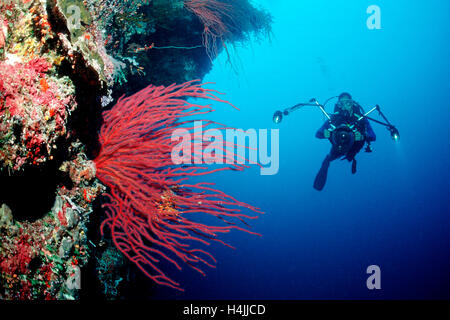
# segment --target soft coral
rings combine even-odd
[[[5,119],[11,119],[1,129],[1,135],[12,137],[14,122],[21,130],[20,135],[16,135],[16,141],[10,141],[21,148],[10,149],[12,153],[7,155],[5,159],[0,159],[17,169],[24,164],[24,157],[28,163],[36,164],[45,161],[47,155],[51,153],[51,147],[55,142],[57,138],[66,134],[66,124],[69,110],[75,106],[74,96],[63,92],[67,89],[48,74],[52,65],[44,58],[40,57],[26,62],[17,61],[11,56],[8,60],[0,62],[0,116],[6,115]],[[3,141],[6,146],[8,142]]]

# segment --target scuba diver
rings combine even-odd
[[[381,111],[378,104],[367,112],[355,101],[349,93],[345,92],[340,95],[330,98],[322,105],[314,98],[306,103],[299,103],[282,111],[276,111],[273,116],[273,121],[277,124],[281,123],[284,116],[288,116],[290,113],[306,106],[311,106],[318,107],[325,116],[327,120],[317,132],[316,137],[320,139],[328,139],[332,145],[330,152],[326,156],[316,177],[313,185],[315,189],[321,191],[324,187],[326,183],[328,170],[331,161],[341,158],[352,162],[351,169],[352,174],[356,174],[357,164],[355,157],[366,144],[365,152],[372,152],[371,143],[377,139],[369,121],[370,120],[386,127],[390,133],[393,140],[397,141],[400,136],[399,132],[395,126],[391,124]],[[339,98],[335,106],[334,113],[330,115],[325,109],[326,104],[334,98]],[[368,115],[377,110],[379,114],[385,122],[370,117]]]
[[[351,169],[352,174],[355,174],[357,169],[357,162],[355,158],[367,141],[368,145],[366,151],[371,152],[370,143],[376,140],[376,136],[369,122],[366,118],[361,119],[363,113],[361,107],[358,103],[354,101],[349,93],[344,92],[339,97],[330,120],[326,121],[320,129],[316,132],[316,137],[320,139],[331,139],[332,145],[330,153],[325,158],[319,171],[316,176],[314,183],[314,188],[320,191],[324,188],[327,178],[327,174],[330,162],[339,158],[352,162]]]

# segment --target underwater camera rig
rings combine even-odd
[[[389,121],[381,111],[379,104],[366,112],[363,109],[358,103],[354,102],[362,114],[356,121],[356,122],[350,125],[343,125],[336,127],[332,122],[330,114],[326,112],[325,107],[331,100],[339,96],[334,96],[326,100],[324,104],[321,104],[314,98],[305,103],[299,103],[289,108],[287,108],[282,111],[276,111],[273,116],[273,121],[277,124],[281,123],[283,117],[288,116],[289,114],[306,106],[311,106],[318,107],[328,120],[330,124],[331,130],[330,140],[333,145],[337,147],[340,152],[344,153],[349,150],[355,141],[356,126],[359,121],[366,119],[384,126],[388,129],[393,140],[398,141],[400,137],[398,129],[393,125]],[[378,112],[385,122],[384,122],[368,116],[375,111],[379,111]],[[370,152],[372,151],[370,143],[367,142],[366,152]]]

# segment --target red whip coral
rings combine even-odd
[[[184,0],[184,7],[196,15],[204,26],[203,35],[203,44],[210,59],[213,60],[218,54],[223,47],[228,53],[226,42],[233,44],[237,42],[244,42],[249,39],[250,35],[261,36],[266,37],[270,35],[272,19],[271,15],[264,10],[254,7],[250,1],[246,0]]]
[[[213,268],[216,261],[212,255],[206,251],[192,247],[193,243],[209,244],[208,240],[215,241],[232,247],[216,237],[221,233],[226,233],[233,229],[251,232],[230,220],[235,219],[242,221],[257,218],[242,213],[240,208],[247,208],[259,213],[258,209],[242,202],[214,188],[212,183],[203,183],[189,184],[186,180],[191,176],[199,176],[222,170],[242,170],[244,165],[232,164],[227,167],[214,168],[199,165],[185,166],[174,165],[171,160],[171,153],[177,142],[171,140],[172,131],[179,127],[193,129],[193,120],[179,121],[182,117],[207,114],[212,111],[212,107],[186,102],[186,98],[200,98],[229,103],[218,98],[216,91],[203,88],[199,81],[191,81],[183,84],[166,87],[150,86],[129,97],[120,99],[112,109],[104,112],[104,123],[100,133],[101,151],[95,161],[97,169],[97,176],[110,190],[107,195],[109,202],[105,204],[107,217],[101,225],[102,235],[106,225],[111,231],[113,241],[119,250],[134,263],[149,277],[157,283],[181,290],[180,285],[168,277],[160,268],[160,259],[165,259],[181,270],[180,260],[204,275],[198,264],[204,264]],[[208,225],[190,220],[202,213],[220,218],[221,225]],[[215,126],[224,127],[207,120],[203,127]]]
[[[220,41],[225,47],[224,40],[231,32],[225,22],[224,18],[228,18],[228,20],[232,20],[232,11],[233,7],[229,4],[214,0],[186,0],[184,3],[187,9],[194,13],[200,19],[204,26],[203,39],[203,44],[206,49],[207,53],[211,60],[217,56],[218,52],[217,42]]]

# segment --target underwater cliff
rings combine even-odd
[[[145,274],[157,283],[182,290],[182,273],[175,281],[157,266],[158,259],[165,259],[177,266],[183,262],[202,273],[198,265],[214,266],[215,260],[209,252],[190,247],[184,240],[197,242],[220,241],[218,234],[237,229],[252,233],[242,221],[256,217],[241,213],[239,207],[260,213],[258,208],[248,205],[204,184],[189,185],[181,178],[214,172],[193,166],[190,170],[170,165],[170,130],[186,124],[182,117],[210,112],[207,106],[187,102],[189,97],[225,102],[217,91],[204,88],[200,81],[209,71],[218,54],[239,43],[245,43],[252,37],[269,38],[272,18],[269,13],[245,0],[0,0],[0,299],[78,299],[83,296],[109,299],[126,298],[135,278]],[[193,211],[206,213],[222,220],[224,225],[205,225],[185,219],[185,214]],[[225,169],[243,170],[238,166]]]

